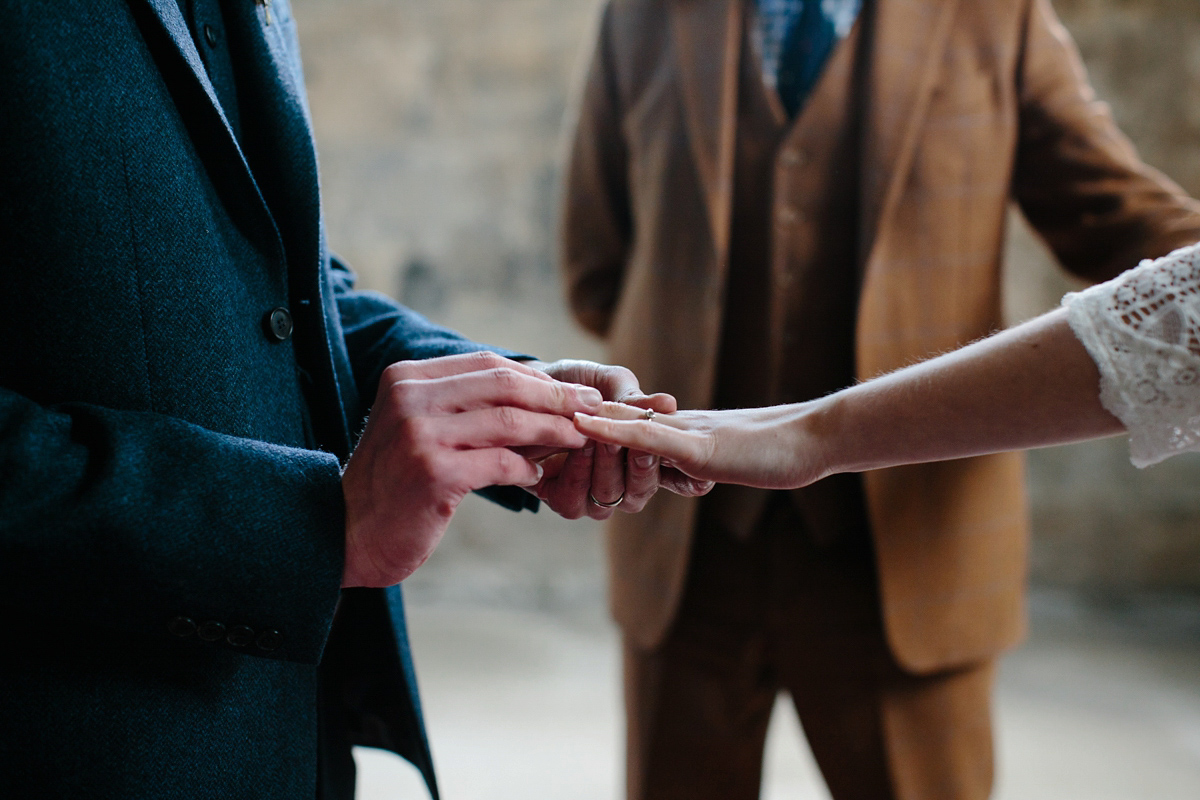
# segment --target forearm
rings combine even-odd
[[[1078,51],[1065,32],[1048,0],[1034,1],[1020,63],[1020,119],[1018,151],[1011,189],[1023,212],[1066,269],[1090,281],[1108,280],[1146,258],[1157,258],[1200,239],[1200,205],[1171,180],[1142,161],[1128,138],[1118,129],[1107,105],[1099,101],[1088,82]]]
[[[972,345],[851,388],[799,409],[791,424],[797,426],[797,437],[818,449],[826,474],[967,457],[990,453],[1068,443],[1122,433],[1123,425],[1100,404],[1098,368],[1068,326],[1066,310],[1059,310]]]
[[[1100,377],[1095,363],[1068,323],[1066,310],[1059,310],[985,340],[814,401],[768,408],[715,411],[688,411],[648,418],[637,410],[610,403],[602,411],[603,417],[579,415],[575,425],[591,438],[660,455],[693,478],[777,489],[802,487],[833,474],[952,459],[1072,442],[1122,433],[1122,423],[1105,409],[1100,396]]]
[[[283,645],[270,649],[242,644],[243,652],[316,664],[333,614],[341,571],[343,510],[337,460],[330,454],[283,447],[212,432],[167,416],[74,404],[45,408],[9,391],[0,390],[0,473],[5,475],[0,492],[0,606],[10,613],[28,606],[45,625],[92,627],[168,637],[168,623],[176,616],[283,633]]]

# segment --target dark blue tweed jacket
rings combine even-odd
[[[352,276],[325,250],[315,158],[293,24],[287,0],[270,2],[271,25],[255,0],[227,0],[228,35],[237,52],[239,136],[234,136],[175,0],[0,0],[0,540],[0,610],[8,634],[0,656],[0,798],[303,798],[351,796],[350,743],[391,748],[416,763],[436,794],[409,654],[399,589],[340,592],[343,511],[338,472],[384,366],[391,362],[481,349],[379,295],[353,290]],[[294,319],[294,333],[282,341],[265,322],[281,307]],[[526,505],[519,494],[500,498],[516,509]]]

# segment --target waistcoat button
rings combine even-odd
[[[203,27],[204,36],[210,47],[215,47],[218,41],[215,29],[209,24],[205,24]]]
[[[802,166],[807,163],[807,156],[803,150],[792,148],[787,148],[781,152],[781,161],[784,165],[793,167]]]
[[[802,219],[802,214],[796,209],[790,206],[783,206],[778,209],[776,216],[779,223],[786,226],[794,224]]]
[[[280,342],[286,341],[292,334],[294,327],[293,317],[286,308],[278,307],[269,312],[265,320],[268,336],[275,341]]]

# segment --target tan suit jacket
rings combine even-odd
[[[1001,326],[1000,274],[1007,205],[1013,199],[1069,271],[1091,280],[1106,279],[1147,258],[1200,239],[1200,208],[1174,184],[1144,164],[1089,87],[1078,54],[1047,0],[874,0],[864,10],[861,183],[858,255],[863,276],[856,333],[856,375],[867,378],[987,335]],[[734,0],[613,0],[605,7],[571,152],[563,221],[563,263],[571,307],[582,325],[608,341],[613,359],[634,369],[648,390],[672,392],[685,408],[711,405],[719,343],[728,248],[742,4]],[[866,484],[887,636],[899,664],[924,673],[991,657],[1021,638],[1028,530],[1021,455],[1010,454],[870,472]],[[646,648],[659,643],[676,613],[686,573],[697,502],[661,492],[642,515],[618,515],[608,530],[613,611],[631,642]]]

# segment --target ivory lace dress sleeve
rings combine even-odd
[[[1154,261],[1147,261],[1113,280],[1064,297],[1071,327],[1096,363],[1101,374],[1100,395],[1103,406],[1123,422],[1130,434],[1131,460],[1138,468],[1152,465],[1183,451],[1200,451],[1200,245],[1194,245]]]

